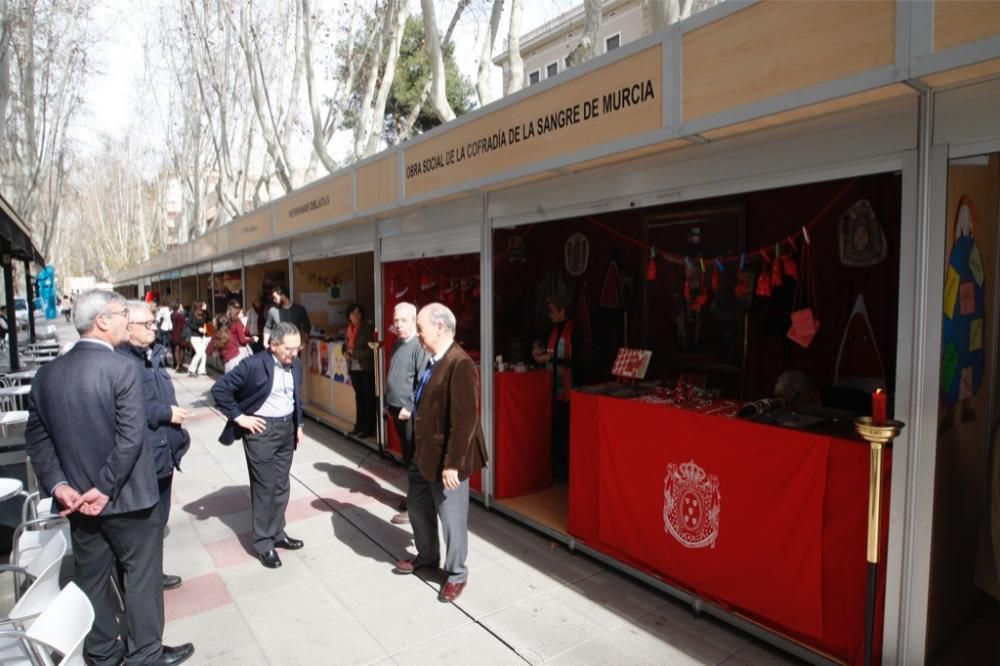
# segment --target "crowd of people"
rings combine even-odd
[[[255,301],[256,318],[245,317],[237,301],[211,323],[202,302],[185,312],[178,303],[168,308],[141,301],[127,301],[115,292],[96,290],[78,295],[71,317],[81,339],[66,353],[39,370],[31,388],[25,444],[42,489],[54,498],[54,508],[69,519],[77,582],[95,609],[95,620],[83,646],[88,664],[179,664],[194,655],[194,645],[163,646],[164,590],[182,585],[181,577],[163,572],[163,542],[174,475],[191,443],[184,424],[190,413],[179,405],[167,367],[181,373],[188,352],[188,374],[204,374],[204,354],[218,351],[227,367],[210,392],[226,421],[218,441],[229,446],[240,439],[248,462],[253,547],[261,564],[271,570],[283,566],[277,550],[298,550],[306,545],[286,532],[285,511],[289,500],[291,459],[304,436],[300,350],[309,330],[308,315],[281,290],[275,291],[275,307],[263,317]],[[435,302],[419,310],[404,302],[396,307],[394,321],[398,334],[388,372],[387,413],[401,438],[408,485],[405,503],[393,522],[410,522],[417,555],[396,562],[392,572],[402,575],[440,566],[438,522],[443,530],[445,582],[437,595],[442,602],[455,602],[467,585],[469,478],[485,466],[487,457],[479,416],[477,369],[455,340],[456,317],[445,305]],[[352,308],[352,373],[374,373],[360,357],[367,347],[363,309]],[[78,437],[84,424],[88,437]]]

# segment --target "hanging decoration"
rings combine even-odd
[[[657,275],[656,258],[656,251],[655,247],[651,247],[646,271],[646,279],[649,281],[655,281]]]
[[[984,340],[986,315],[984,290],[985,274],[982,257],[974,236],[976,217],[975,207],[969,195],[963,195],[959,201],[953,228],[954,243],[949,255],[944,292],[944,317],[942,331],[941,390],[943,403],[950,405],[975,396],[981,387],[986,358]]]
[[[783,282],[782,278],[783,270],[782,262],[780,256],[780,244],[775,243],[775,258],[771,265],[771,287],[778,287],[782,286]]]
[[[574,277],[578,277],[586,272],[589,262],[589,241],[585,235],[581,233],[573,233],[566,241],[564,245],[564,259],[567,272]]]
[[[801,267],[796,269],[796,274],[801,276],[797,285],[793,305],[794,309],[791,313],[791,325],[786,335],[794,342],[804,348],[809,348],[818,330],[820,324],[815,315],[814,308],[818,307],[818,300],[816,296],[816,287],[811,258],[810,240],[807,232],[803,231],[803,248],[800,254]]]
[[[887,244],[884,232],[878,221],[871,203],[866,199],[860,199],[847,209],[840,217],[838,231],[841,263],[846,266],[857,267],[873,266],[882,262],[887,256]]]

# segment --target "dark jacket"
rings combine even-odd
[[[85,339],[77,342],[69,352],[42,367],[33,382],[29,403],[29,418],[26,430],[26,449],[36,473],[45,491],[51,492],[57,484],[65,482],[82,493],[94,487],[111,498],[102,515],[120,514],[150,508],[159,502],[160,496],[152,451],[145,445],[143,383],[137,364],[102,345]]]
[[[145,402],[145,440],[147,445],[154,453],[155,466],[158,478],[169,477],[175,469],[180,469],[180,461],[190,447],[190,435],[179,425],[171,423],[172,411],[171,407],[177,405],[174,386],[165,368],[165,348],[157,343],[146,350],[127,343],[116,351],[137,364],[143,379],[143,390]]]
[[[355,340],[355,344],[353,352],[352,360],[356,360],[360,366],[360,371],[370,372],[374,372],[374,352],[368,344],[374,338],[374,325],[370,322],[363,321],[359,325]]]
[[[264,404],[270,394],[275,366],[275,358],[271,352],[264,351],[244,360],[236,367],[217,381],[211,391],[217,407],[228,420],[218,441],[227,445],[246,435],[246,431],[233,420],[242,414],[252,415]],[[294,390],[294,404],[293,415],[296,426],[303,425],[301,390],[302,376],[301,361],[296,357],[292,367]]]
[[[415,458],[422,476],[429,481],[440,481],[443,468],[457,468],[460,480],[464,480],[485,466],[488,459],[480,421],[478,401],[479,386],[478,373],[474,362],[457,343],[453,343],[434,367],[414,414]]]

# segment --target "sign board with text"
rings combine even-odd
[[[661,46],[657,45],[464,124],[407,149],[404,154],[405,192],[407,198],[578,151],[660,128],[662,124],[662,69]]]

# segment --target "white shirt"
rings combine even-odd
[[[454,343],[453,339],[442,351],[435,355],[430,358],[431,365],[437,364],[450,348]]]
[[[283,417],[292,414],[294,407],[294,379],[291,367],[286,368],[271,354],[275,365],[270,394],[262,406],[255,412],[254,416],[265,417]]]

